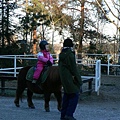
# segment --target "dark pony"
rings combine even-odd
[[[48,112],[50,111],[49,106],[50,97],[53,92],[57,100],[58,105],[57,107],[59,111],[61,110],[61,106],[62,96],[61,90],[62,86],[61,87],[61,82],[58,69],[58,66],[53,66],[49,67],[49,73],[47,78],[45,82],[42,84],[43,90],[40,89],[38,85],[34,84],[30,81],[26,80],[26,75],[28,71],[31,67],[32,66],[28,66],[23,68],[22,68],[19,73],[18,78],[17,85],[16,96],[14,102],[17,107],[21,106],[19,104],[19,100],[21,97],[23,92],[27,87],[27,98],[28,106],[31,108],[35,108],[34,103],[33,105],[32,99],[33,93],[42,94],[44,94],[44,98],[45,102],[44,106],[46,111]]]

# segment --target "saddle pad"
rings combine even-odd
[[[32,81],[33,80],[34,68],[35,67],[31,67],[28,71],[26,77],[26,78],[28,81]],[[48,73],[49,67],[46,71],[42,72],[41,76],[40,77],[40,82],[43,83],[44,83],[48,76]]]
[[[26,77],[27,80],[32,81],[33,80],[34,68],[35,67],[31,67],[28,71]]]
[[[48,76],[49,67],[48,69],[47,67],[47,70],[43,72],[42,73],[40,77],[41,84],[42,82],[43,84],[46,80]]]

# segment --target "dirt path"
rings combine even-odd
[[[23,100],[23,103],[20,103],[21,107],[19,108],[18,108],[13,104],[14,98],[12,97],[1,97],[0,95],[0,120],[60,120],[60,113],[57,109],[56,106],[56,102],[55,100],[51,100],[50,105],[51,111],[46,113],[43,106],[44,102],[43,100],[33,99],[34,103],[36,107],[36,109],[30,109],[28,108],[26,99]],[[118,101],[113,101],[105,100],[105,99],[101,101],[102,100],[91,100],[90,96],[88,100],[79,101],[76,111],[74,115],[75,116],[77,120],[120,120],[120,102]]]
[[[120,81],[118,75],[117,77],[113,76],[107,77],[109,76],[102,76],[101,86],[100,90],[100,94],[98,97],[94,91],[91,96],[83,95],[79,97],[83,100],[79,100],[79,102],[76,111],[74,115],[77,120],[120,120]],[[36,109],[29,109],[27,105],[27,101],[25,97],[23,100],[23,103],[20,103],[21,107],[17,109],[13,102],[14,101],[14,97],[8,97],[0,96],[0,120],[25,120],[60,120],[60,113],[57,109],[57,105],[56,100],[51,100],[50,103],[51,112],[45,112],[44,107],[44,100],[33,99],[33,101],[36,107]]]

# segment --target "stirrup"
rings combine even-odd
[[[37,81],[38,80],[34,80],[31,82],[35,84]]]

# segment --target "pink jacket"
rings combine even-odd
[[[45,65],[49,59],[53,65],[53,58],[50,53],[51,52],[49,52],[45,50],[44,50],[40,52],[39,52],[37,56],[38,60],[37,65],[39,64],[41,67]]]
[[[42,71],[44,66],[47,62],[49,59],[53,65],[53,58],[50,53],[45,50],[44,50],[40,52],[39,52],[37,56],[38,58],[37,66],[33,76],[33,78],[37,80],[39,77]]]

